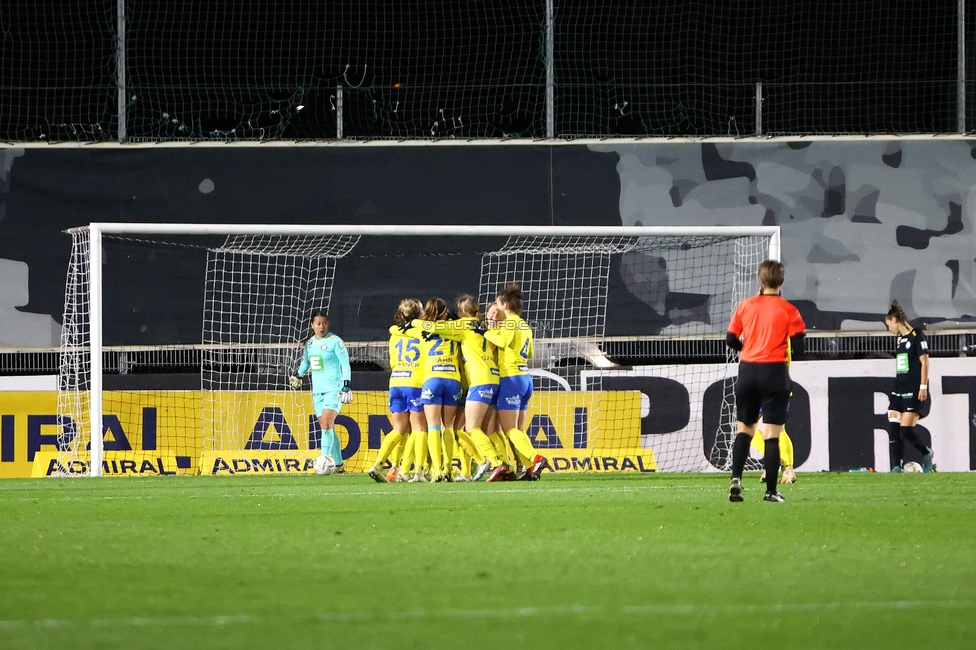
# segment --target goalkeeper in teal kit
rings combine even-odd
[[[312,312],[311,325],[313,335],[304,343],[303,358],[295,376],[290,377],[290,385],[297,390],[301,387],[301,377],[311,372],[313,405],[321,428],[321,453],[325,456],[331,456],[336,465],[336,473],[344,473],[344,467],[340,441],[334,429],[335,420],[343,405],[353,402],[349,357],[343,340],[334,334],[329,333],[329,323],[327,315],[321,310],[315,308]]]

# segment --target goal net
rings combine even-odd
[[[312,308],[329,312],[331,331],[345,339],[353,367],[354,403],[343,408],[336,425],[348,471],[370,468],[383,437],[391,430],[386,387],[389,375],[388,329],[400,299],[442,297],[451,305],[462,292],[477,295],[483,311],[507,283],[519,283],[524,297],[523,317],[533,329],[536,354],[529,364],[535,391],[526,417],[526,434],[558,471],[703,471],[727,466],[736,423],[732,395],[735,367],[724,348],[724,333],[735,304],[757,290],[755,272],[762,259],[780,256],[777,228],[674,228],[246,226],[97,224],[72,230],[73,246],[66,290],[56,446],[47,474],[194,473],[241,474],[307,470],[322,441],[308,389],[292,390],[287,385],[299,364]],[[692,346],[710,349],[710,356],[692,358],[681,352]]]

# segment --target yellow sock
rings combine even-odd
[[[422,472],[425,466],[428,453],[428,444],[427,440],[429,436],[427,431],[417,431],[416,441],[415,439],[414,458],[413,460],[416,474]]]
[[[443,473],[447,473],[452,472],[452,467],[455,451],[455,442],[456,440],[454,428],[448,428],[443,430],[442,469]]]
[[[470,433],[470,437],[480,452],[483,458],[489,461],[494,468],[504,463],[499,456],[489,437],[479,428],[474,428]]]
[[[383,465],[393,450],[399,443],[403,436],[400,432],[392,431],[384,438],[373,465],[375,467],[379,467]]]
[[[412,431],[405,443],[399,465],[400,472],[404,474],[409,473],[411,465],[413,464],[415,455],[415,448],[418,432]]]
[[[429,426],[427,434],[427,450],[429,454],[431,463],[431,471],[433,476],[441,475],[442,455],[441,451],[443,442],[443,433],[440,426]]]
[[[785,430],[781,432],[779,439],[779,444],[781,465],[785,467],[791,467],[794,463],[794,450],[792,441]]]
[[[499,432],[498,437],[502,440],[506,450],[506,454],[509,461],[508,465],[514,466],[518,461],[518,457],[507,435]]]
[[[410,442],[412,433],[402,434],[399,442],[393,449],[389,457],[389,460],[392,466],[399,466],[405,449]]]
[[[485,458],[482,452],[474,442],[471,436],[468,432],[459,429],[455,431],[458,444],[468,456],[473,458],[478,462],[479,466],[485,462]]]
[[[512,458],[509,452],[507,442],[507,438],[503,435],[499,433],[494,433],[493,435],[487,436],[494,449],[496,454],[500,459],[502,464],[512,466]]]
[[[536,452],[531,442],[526,434],[517,428],[514,428],[508,431],[508,437],[514,450],[521,457],[527,461],[526,466],[534,459]]]

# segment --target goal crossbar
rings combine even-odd
[[[94,222],[87,226],[93,236],[96,232],[107,234],[212,235],[353,236],[493,236],[498,237],[521,236],[593,237],[688,236],[770,236],[770,255],[779,251],[780,226],[692,226],[686,227],[664,226],[545,226],[467,225],[377,225],[207,224]]]

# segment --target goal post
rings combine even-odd
[[[603,350],[607,320],[616,318],[608,308],[609,283],[624,285],[629,299],[646,303],[660,299],[666,322],[661,336],[709,336],[723,330],[736,303],[754,291],[756,265],[765,258],[781,259],[779,227],[614,227],[315,225],[94,223],[71,231],[74,241],[66,291],[58,420],[64,455],[86,458],[87,475],[101,476],[105,454],[103,362],[105,351],[105,241],[129,240],[162,245],[199,238],[212,243],[197,245],[207,250],[207,310],[213,309],[217,325],[204,324],[199,346],[213,367],[226,368],[234,360],[213,361],[230,344],[246,352],[262,347],[261,369],[251,376],[236,368],[224,378],[209,377],[201,362],[201,393],[245,393],[252,389],[282,390],[279,369],[293,364],[311,307],[328,307],[334,285],[336,260],[355,255],[360,241],[377,238],[410,238],[410,242],[475,240],[492,242],[478,253],[480,282],[468,288],[485,305],[506,282],[517,281],[525,292],[526,320],[539,325],[536,335],[539,360],[532,371],[538,392],[551,392],[551,407],[566,410],[569,423],[580,418],[580,393],[601,390],[601,374],[584,377],[581,371],[614,367]],[[589,414],[591,433],[586,444],[616,445],[610,438],[621,419],[639,416],[600,412]],[[700,315],[671,318],[682,311],[681,296],[720,293],[721,301],[692,307]],[[203,431],[203,448],[231,444],[241,425],[231,422],[227,439]],[[699,460],[670,464],[674,471],[707,469]],[[255,255],[262,262],[232,269],[228,260]],[[221,306],[223,300],[245,303],[246,317]],[[357,342],[356,331],[343,330],[338,322],[334,329],[347,341]],[[689,252],[720,246],[709,258],[689,256]],[[428,298],[428,287],[418,285],[410,295]],[[652,447],[662,439],[640,436],[641,443]],[[219,320],[236,318],[242,323],[227,328]],[[661,290],[652,297],[641,293],[653,285]],[[707,330],[695,329],[690,322],[708,322]],[[240,330],[253,321],[261,332]],[[191,426],[211,427],[205,416]],[[208,408],[228,410],[227,400]],[[646,409],[646,396],[634,403]],[[228,417],[223,411],[215,416],[224,423]],[[224,284],[214,273],[232,278]],[[295,259],[318,260],[294,265]],[[725,408],[723,420],[735,414]]]

